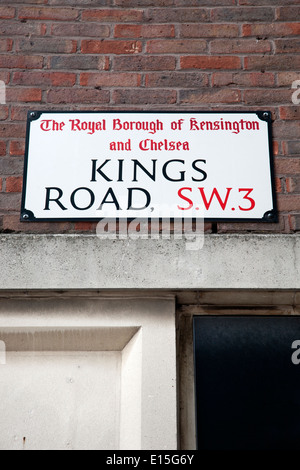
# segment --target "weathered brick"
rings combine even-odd
[[[141,82],[141,77],[139,74],[131,73],[117,73],[119,74],[105,72],[103,73],[82,73],[80,77],[80,85],[83,86],[106,87],[136,87],[140,86]]]
[[[13,41],[10,39],[0,39],[0,53],[4,52],[8,52],[12,50]]]
[[[81,103],[90,104],[97,104],[108,103],[110,99],[110,95],[109,91],[101,91],[93,89],[82,89],[69,88],[65,89],[53,89],[48,91],[47,96],[47,103],[60,104]]]
[[[167,56],[137,56],[121,57],[114,57],[114,71],[144,71],[175,70],[176,65],[176,61],[175,57]]]
[[[300,56],[294,55],[281,56],[280,54],[275,56],[253,56],[245,58],[245,70],[259,70],[263,72],[266,71],[279,71],[286,70],[284,71],[290,70],[294,71],[296,69],[300,69]]]
[[[21,36],[25,37],[30,36],[37,36],[42,35],[43,25],[39,23],[35,22],[29,22],[23,23],[19,21],[0,21],[0,32],[1,36]]]
[[[300,17],[300,6],[290,6],[286,7],[284,6],[277,9],[277,18],[275,18],[279,21],[296,21],[294,20]]]
[[[66,23],[64,22],[62,23],[53,24],[51,28],[51,34],[56,37],[58,36],[69,37],[69,36],[82,38],[83,37],[89,37],[106,38],[110,36],[110,26],[108,25],[85,23]]]
[[[0,55],[0,68],[15,69],[42,69],[44,60],[42,56],[27,56],[21,55],[23,56],[11,55]]]
[[[190,38],[228,38],[235,37],[239,36],[239,26],[234,24],[183,24],[179,26],[180,30],[180,36]]]
[[[210,48],[211,53],[234,54],[239,54],[243,53],[250,54],[254,54],[271,52],[272,48],[271,42],[266,40],[248,39],[227,39],[225,42],[224,39],[219,39],[217,40],[211,41]]]
[[[280,118],[284,120],[300,120],[300,106],[291,106],[287,107],[280,107]]]
[[[154,23],[185,23],[189,22],[191,23],[206,22],[210,21],[210,13],[208,9],[200,8],[164,8],[157,8],[148,10],[147,21]]]
[[[1,157],[0,160],[0,172],[1,176],[11,176],[15,175],[19,176],[23,174],[23,169],[24,163],[23,158],[15,157],[16,158],[5,157]],[[2,126],[0,126],[0,130],[2,130]]]
[[[285,154],[288,155],[300,155],[300,142],[298,139],[297,141],[293,141],[285,142]]]
[[[0,141],[0,155],[1,157],[6,156],[6,152],[7,144],[5,141]]]
[[[51,8],[44,6],[46,7],[20,7],[18,13],[18,18],[22,20],[53,20],[57,21],[76,20],[79,15],[79,10],[72,8]]]
[[[155,54],[172,54],[191,53],[195,54],[205,52],[207,48],[207,41],[203,40],[191,39],[184,39],[180,40],[156,40],[148,41],[147,46],[147,52]]]
[[[95,10],[89,10],[83,11],[82,16],[82,21],[97,21],[110,23],[119,22],[117,23],[124,22],[139,22],[143,21],[144,14],[144,10],[135,9],[127,10],[123,9],[117,10],[119,9],[113,9],[115,10],[110,9],[102,10],[97,9]]]
[[[0,18],[3,19],[11,19],[15,17],[16,10],[14,7],[6,6],[1,6],[0,9]]]
[[[253,90],[248,90],[244,91],[243,95],[243,99],[245,104],[253,104],[269,106],[270,102],[272,105],[276,104],[280,104],[288,102],[290,98],[290,91],[288,90],[272,88],[273,89],[265,89],[261,90],[257,89]]]
[[[207,70],[212,69],[210,70],[219,69],[242,69],[241,58],[234,56],[187,56],[181,58],[180,64],[182,69],[198,69]]]
[[[223,90],[219,90],[205,89],[201,90],[197,89],[198,90],[184,90],[180,91],[180,103],[184,104],[221,103],[236,103],[240,102],[241,94],[239,90],[227,89]]]
[[[175,29],[174,25],[168,25],[162,24],[156,25],[152,24],[148,25],[143,24],[137,25],[124,24],[120,24],[115,26],[114,33],[114,37],[119,38],[164,38],[175,37]]]
[[[12,84],[15,85],[36,86],[42,84],[43,87],[52,86],[63,86],[65,87],[70,86],[74,86],[76,82],[76,74],[67,72],[42,72],[24,71],[18,71],[13,73],[12,78]]]
[[[6,120],[7,119],[9,114],[9,110],[8,106],[2,105],[0,105],[0,121]]]
[[[26,127],[25,123],[19,124],[13,123],[1,122],[0,125],[0,137],[3,138],[11,138],[9,137],[16,138],[20,138],[25,136]],[[1,170],[1,166],[0,164],[0,168]]]
[[[153,88],[157,87],[162,88],[192,88],[203,87],[208,86],[209,82],[208,74],[196,72],[176,72],[166,73],[162,72],[160,73],[153,73],[147,74],[145,82],[147,87],[151,87]]]
[[[290,228],[292,231],[296,232],[300,230],[300,215],[295,215],[295,214],[293,215],[289,215],[288,217]]]
[[[83,40],[81,47],[81,52],[84,54],[136,54],[142,52],[142,43],[139,41],[129,41],[111,40],[113,41],[105,40],[101,41],[93,40]]]
[[[230,8],[214,8],[212,11],[212,21],[231,22],[262,22],[264,21],[271,22],[275,20],[275,12],[273,8],[261,7],[245,7],[241,8],[234,7]]]
[[[113,99],[114,103],[119,104],[138,104],[136,105],[145,104],[172,104],[176,103],[177,96],[176,92],[167,90],[160,90],[138,89],[133,89],[129,90],[115,90],[113,93]]]
[[[17,103],[21,102],[25,103],[34,102],[41,102],[42,98],[42,93],[41,89],[37,88],[29,88],[14,87],[10,88],[7,88],[6,92],[6,96],[7,102],[17,102]]]
[[[22,191],[22,187],[23,179],[22,177],[7,177],[6,180],[6,192],[11,193],[18,193]]]
[[[30,39],[21,39],[16,42],[16,52],[23,52],[36,53],[34,52],[43,53],[58,53],[69,54],[77,52],[77,41],[71,40],[60,39],[40,38],[32,38]]]
[[[277,121],[273,123],[273,133],[274,137],[283,140],[293,140],[299,136],[300,130],[300,123],[296,121],[295,122],[285,121]]]
[[[261,24],[249,24],[243,25],[243,36],[254,36],[260,38],[272,39],[274,37],[276,38],[292,36],[296,36],[300,34],[300,23],[281,23]]]
[[[273,41],[275,42],[275,47],[276,53],[284,53],[288,54],[295,53],[299,53],[300,51],[300,39],[281,39]]]
[[[0,210],[4,211],[18,211],[20,207],[21,201],[21,194],[19,193],[1,193],[0,196]]]
[[[282,87],[282,86],[291,88],[294,81],[300,80],[300,72],[288,71],[284,72],[279,72],[277,75],[277,80],[278,86]]]
[[[12,156],[23,156],[25,153],[25,140],[21,140],[23,141],[11,141],[9,150],[9,154]]]
[[[295,211],[299,211],[300,209],[300,199],[299,195],[278,194],[277,197],[278,209],[283,212],[284,211],[288,212]]]
[[[283,1],[281,0],[259,0],[259,2],[256,0],[239,0],[239,3],[240,5],[257,6],[258,2],[260,6],[269,5],[282,5]],[[284,0],[284,3],[287,5],[294,5],[300,2],[299,1],[299,0]]]
[[[225,72],[215,72],[212,76],[212,86],[228,86],[253,87],[268,87],[275,86],[275,73],[264,73],[264,74],[257,72],[243,72],[239,73]]]
[[[51,57],[50,64],[50,68],[56,70],[91,70],[108,70],[108,59],[103,56],[96,56],[90,57],[92,56],[76,55],[72,55],[70,56],[55,56]]]

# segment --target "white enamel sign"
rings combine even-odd
[[[229,113],[214,112],[204,113],[191,112],[179,113],[163,112],[153,113],[47,112],[30,112],[28,122],[21,221],[59,220],[98,220],[104,217],[119,218],[204,218],[210,220],[251,220],[276,221],[276,212],[272,174],[271,137],[271,118],[269,112]]]

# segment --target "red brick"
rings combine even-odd
[[[11,19],[15,17],[16,10],[14,7],[4,6],[2,7],[0,7],[0,18],[3,19]]]
[[[235,37],[239,36],[239,29],[238,25],[232,24],[181,24],[180,27],[180,36],[190,38],[228,38]]]
[[[0,179],[0,192],[2,192],[3,186],[3,181],[1,177]]]
[[[9,110],[8,106],[0,105],[0,121],[6,120],[7,119],[9,114]]]
[[[12,50],[13,42],[11,39],[0,39],[0,52],[8,52]]]
[[[206,22],[210,21],[210,13],[208,9],[201,8],[161,8],[149,9],[147,15],[147,21],[154,23],[190,23]]]
[[[74,38],[74,37],[78,37],[82,38],[85,37],[89,37],[106,38],[110,36],[110,26],[108,25],[95,24],[85,23],[73,23],[65,22],[61,23],[53,24],[51,28],[51,35],[55,37],[60,36],[66,37],[70,36]]]
[[[10,72],[6,71],[1,71],[0,69],[0,80],[6,84],[8,84],[10,79]]]
[[[251,87],[270,87],[275,85],[275,73],[264,73],[264,74],[257,72],[250,73],[244,72],[239,73],[225,72],[217,72],[212,75],[212,86],[227,86],[234,85],[232,86]]]
[[[114,36],[117,38],[164,38],[175,37],[175,29],[174,25],[153,25],[155,24],[147,25],[139,25],[121,24],[115,26],[114,32]]]
[[[175,70],[176,66],[176,61],[175,57],[167,56],[130,56],[126,57],[114,57],[114,71],[157,71],[161,70],[165,71],[170,70]]]
[[[21,55],[23,56],[11,55],[0,55],[0,68],[17,69],[15,68],[24,69],[41,69],[43,66],[43,62],[44,60],[42,56],[27,56]]]
[[[0,141],[0,156],[6,156],[6,146],[7,146],[5,141]]]
[[[275,180],[276,193],[282,193],[282,183],[280,178],[278,177],[276,177]]]
[[[6,192],[14,192],[18,193],[22,191],[22,187],[23,179],[22,177],[9,177],[7,178],[6,179]]]
[[[241,69],[242,66],[240,57],[226,56],[188,56],[186,57],[182,57],[180,64],[182,69],[200,69],[205,70],[212,69],[210,70],[219,69]]]
[[[12,76],[12,84],[17,85],[34,86],[42,84],[43,87],[48,86],[74,86],[76,82],[76,73],[60,72],[38,72],[26,71],[24,72],[14,72]]]
[[[135,104],[139,105],[142,104],[162,104],[160,105],[168,104],[172,104],[176,103],[177,95],[175,91],[163,90],[135,89],[137,90],[115,90],[113,93],[113,99],[114,103],[119,104]]]
[[[117,73],[119,74],[105,72],[103,73],[82,73],[80,77],[80,85],[83,86],[106,87],[136,87],[140,86],[141,82],[141,77],[139,74],[131,73]]]
[[[148,41],[147,46],[147,52],[155,54],[172,54],[191,53],[196,54],[201,52],[205,52],[207,48],[207,41],[203,40],[191,39],[183,39],[181,40],[156,40]]]
[[[284,120],[300,120],[300,106],[287,106],[285,107],[281,107],[280,110],[280,118]]]
[[[274,41],[275,43],[275,49],[276,53],[283,53],[287,54],[298,53],[300,52],[300,39],[280,39]]]
[[[42,98],[42,93],[41,89],[35,88],[24,88],[15,87],[11,88],[7,88],[6,94],[7,98],[7,102],[18,102],[16,103],[22,102],[26,103],[31,102],[41,102]]]
[[[255,36],[255,37],[271,39],[274,37],[276,38],[292,36],[296,36],[300,34],[300,23],[272,23],[270,24],[249,24],[243,25],[243,36]]]
[[[245,39],[227,39],[225,42],[224,39],[219,39],[211,42],[211,53],[234,54],[244,53],[249,54],[254,53],[252,54],[271,52],[272,47],[270,41],[263,40]]]
[[[19,19],[30,20],[53,20],[60,21],[76,20],[79,15],[79,10],[72,8],[60,8],[38,7],[19,7],[18,17]]]
[[[296,21],[294,20],[300,17],[300,6],[290,6],[288,7],[281,7],[277,9],[276,14],[277,12],[277,18],[275,18],[279,21]]]
[[[235,6],[231,8],[214,8],[212,11],[212,16],[211,18],[213,22],[244,22],[271,22],[275,20],[275,12],[273,8],[261,7],[253,8],[255,7],[245,7],[239,8]]]
[[[90,89],[82,89],[69,88],[65,89],[61,89],[49,90],[47,94],[47,102],[55,104],[68,104],[73,103],[96,104],[108,103],[110,99],[110,95],[109,91],[102,91]]]
[[[87,231],[91,232],[96,233],[97,223],[85,222],[79,222],[75,223],[75,230],[78,231],[86,232]]]
[[[21,140],[23,141],[11,141],[10,143],[10,147],[9,152],[11,156],[23,156],[25,152],[25,140]]]
[[[77,52],[77,41],[71,40],[60,39],[56,38],[54,39],[46,38],[33,38],[29,39],[21,39],[16,42],[16,52],[43,53],[63,53],[68,54]]]
[[[98,10],[89,10],[83,11],[82,16],[82,21],[97,21],[110,23],[119,22],[139,22],[143,21],[144,14],[143,10],[134,9],[130,10],[120,9],[121,10],[116,9],[114,10],[110,9],[104,10],[96,9]]]
[[[284,70],[286,71],[290,70],[294,71],[296,69],[300,69],[300,56],[294,55],[290,55],[284,56],[279,55],[275,56],[263,56],[265,57],[257,56],[245,57],[245,70],[259,70],[263,72],[266,71],[280,71]]]
[[[239,90],[228,89],[214,90],[200,90],[182,90],[180,93],[180,104],[187,104],[218,103],[236,103],[240,102],[241,94]]]
[[[170,72],[168,73],[162,72],[160,73],[151,73],[146,75],[145,83],[147,87],[157,88],[155,87],[164,88],[195,88],[208,86],[209,82],[208,74],[196,72]]]
[[[84,54],[136,54],[142,52],[142,43],[139,41],[124,41],[116,40],[110,41],[102,40],[104,41],[90,40],[82,40],[81,52]]]

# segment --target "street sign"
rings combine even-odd
[[[266,221],[275,222],[277,218],[273,179],[271,116],[269,112],[106,112],[32,112],[28,116],[27,136],[21,216],[21,221],[99,220],[106,217],[123,219],[144,218],[182,218],[186,219],[203,218],[209,221]]]

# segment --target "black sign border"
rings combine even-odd
[[[31,123],[39,118],[44,114],[139,114],[182,114],[233,114],[256,114],[259,119],[268,123],[269,162],[271,181],[272,196],[273,208],[266,212],[262,218],[204,218],[205,223],[225,222],[236,223],[254,223],[258,222],[271,223],[279,223],[276,193],[273,146],[272,117],[271,111],[258,110],[260,111],[239,111],[235,110],[231,111],[211,110],[206,111],[186,110],[182,111],[172,110],[148,110],[141,111],[137,110],[124,111],[112,110],[108,111],[68,110],[57,111],[47,110],[30,110],[27,116],[26,139],[24,162],[24,167],[20,221],[23,222],[98,222],[102,220],[132,221],[135,220],[144,221],[148,220],[159,221],[164,220],[164,218],[151,218],[147,217],[135,218],[122,217],[116,218],[110,218],[106,217],[94,218],[89,217],[69,218],[65,217],[59,218],[36,218],[33,213],[25,208],[25,203],[27,187],[27,177],[29,152],[30,130]],[[175,220],[180,220],[185,221],[202,219],[192,218],[184,218],[178,217],[176,218],[169,218],[171,222]]]

